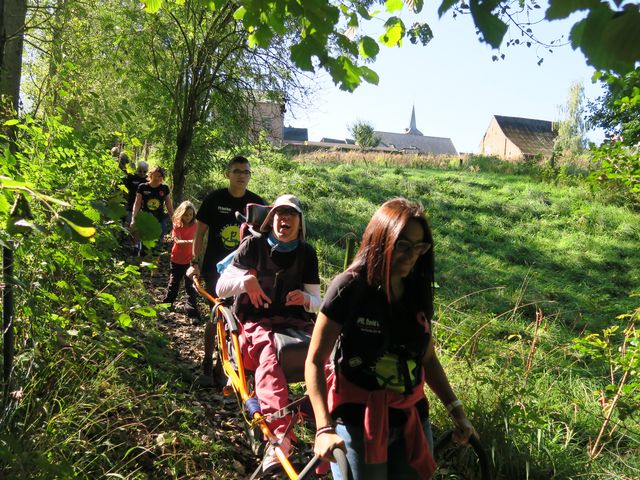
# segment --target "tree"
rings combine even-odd
[[[249,46],[269,47],[277,36],[293,26],[297,28],[301,40],[290,47],[292,61],[302,70],[313,71],[318,68],[328,71],[336,84],[345,90],[352,91],[364,80],[375,85],[378,81],[378,75],[364,64],[376,58],[381,45],[391,47],[400,46],[405,38],[414,43],[427,44],[432,36],[430,26],[424,22],[415,22],[409,29],[399,16],[404,7],[418,15],[422,10],[425,0],[348,0],[338,3],[327,0],[319,0],[266,2],[258,0],[242,0],[234,15],[243,22],[249,34]],[[589,63],[598,69],[623,73],[633,69],[640,56],[640,10],[638,2],[619,0],[606,1],[594,0],[549,0],[549,5],[542,20],[551,21],[566,18],[577,12],[586,11],[586,16],[574,24],[569,35],[572,47],[581,50]],[[536,20],[519,21],[519,12],[528,18],[541,8],[538,0],[442,0],[437,13],[442,16],[449,12],[471,15],[481,40],[498,49],[511,25],[519,31],[525,45],[530,46],[538,41],[534,34]],[[383,33],[376,39],[362,31],[369,21],[379,19],[376,9],[384,4],[386,19]],[[146,1],[148,11],[156,11],[163,5],[163,0]],[[216,9],[229,2],[201,0]]]
[[[253,107],[260,99],[285,104],[285,91],[289,100],[303,90],[297,70],[283,53],[283,47],[289,43],[285,31],[279,36],[280,42],[265,49],[255,50],[247,48],[247,33],[234,17],[236,6],[231,2],[224,2],[214,11],[197,1],[185,1],[183,5],[171,6],[147,19],[142,36],[144,43],[132,35],[128,40],[143,46],[149,52],[145,63],[137,63],[141,74],[157,84],[153,91],[164,99],[168,108],[164,117],[170,120],[166,135],[173,137],[173,167],[172,174],[174,198],[180,202],[189,166],[188,157],[197,129],[211,129],[223,125],[230,131],[243,129],[245,143],[249,140],[252,120],[251,113]]]
[[[364,121],[358,120],[348,128],[350,133],[354,138],[357,145],[363,148],[374,148],[378,146],[381,140],[375,133],[373,125]]]
[[[590,114],[588,118],[593,125],[602,128],[608,137],[617,139],[625,145],[634,145],[640,143],[640,67],[623,75],[600,72],[596,74],[595,78],[604,85],[604,93],[594,101],[589,103],[588,107]]]
[[[576,81],[570,88],[567,102],[565,106],[560,108],[560,112],[563,117],[558,123],[557,136],[554,143],[553,156],[574,157],[582,153],[587,145],[586,132],[586,128],[584,116],[584,86],[580,83]]]

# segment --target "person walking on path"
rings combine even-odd
[[[247,189],[252,172],[249,160],[242,156],[235,156],[227,164],[225,175],[229,182],[228,187],[215,190],[206,196],[196,214],[197,224],[196,234],[193,245],[192,268],[190,274],[202,275],[206,291],[215,297],[215,284],[220,276],[215,265],[239,246],[240,242],[240,225],[235,215],[236,211],[243,212],[247,204],[252,203],[265,205],[264,199]],[[213,357],[215,338],[215,325],[210,321],[206,321],[204,333],[204,345],[203,376],[200,380],[201,384],[207,385],[213,382]],[[204,240],[207,234],[206,248],[203,255]]]
[[[305,378],[317,425],[314,450],[323,460],[333,460],[332,452],[336,447],[345,449],[353,480],[429,479],[436,468],[431,451],[433,442],[424,388],[425,382],[446,407],[455,425],[454,440],[465,444],[475,432],[452,388],[445,372],[437,357],[432,336],[434,262],[432,234],[421,205],[402,198],[395,198],[386,202],[376,211],[365,229],[359,251],[349,268],[331,282],[314,327],[305,367]],[[334,479],[342,479],[339,469],[332,463]]]
[[[149,174],[149,181],[138,186],[136,197],[133,208],[130,229],[135,233],[135,226],[136,216],[140,210],[150,213],[157,219],[161,226],[160,242],[169,231],[169,219],[173,217],[174,211],[169,187],[163,183],[166,176],[165,170],[161,167],[155,167]],[[141,253],[143,249],[140,247]]]
[[[181,283],[184,282],[187,299],[185,313],[194,320],[199,318],[199,312],[197,306],[197,293],[193,284],[193,280],[185,275],[190,265],[190,261],[192,256],[192,246],[196,231],[195,208],[193,204],[189,201],[184,201],[177,208],[173,216],[173,224],[172,235],[173,243],[170,260],[170,276],[166,295],[162,303],[170,303],[172,308],[175,301],[176,301]]]

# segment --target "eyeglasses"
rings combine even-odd
[[[418,254],[419,256],[423,255],[428,252],[431,248],[431,244],[427,242],[412,242],[408,240],[404,239],[398,239],[395,244],[395,252],[401,254],[405,254],[411,251]]]
[[[292,216],[298,214],[299,212],[295,209],[291,207],[278,207],[280,208],[276,208],[275,213],[280,216]]]
[[[138,172],[137,173],[141,175],[145,175],[147,174],[147,170],[145,170],[140,169],[136,171]]]
[[[235,175],[243,175],[250,176],[252,172],[250,172],[252,171],[247,169],[245,170],[235,169],[231,172]]]

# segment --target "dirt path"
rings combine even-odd
[[[203,430],[212,443],[232,444],[234,448],[233,456],[235,460],[229,469],[237,472],[237,479],[249,478],[258,465],[258,461],[252,452],[244,434],[244,423],[235,396],[224,397],[220,391],[212,388],[203,388],[198,386],[197,378],[201,373],[201,365],[203,354],[204,324],[194,325],[191,319],[184,314],[184,288],[182,286],[173,312],[159,312],[158,327],[169,338],[169,345],[175,356],[175,361],[181,364],[189,373],[185,379],[192,384],[193,401],[204,413]],[[164,297],[169,275],[169,252],[165,252],[156,260],[158,267],[151,275],[148,270],[142,274],[146,288],[152,295],[156,302],[160,303]],[[203,300],[199,306],[204,319],[209,309]],[[206,473],[207,478],[211,478],[210,468]],[[205,478],[205,471],[202,476],[197,478]]]

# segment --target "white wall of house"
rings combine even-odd
[[[485,134],[479,146],[479,152],[483,155],[493,155],[505,160],[518,160],[523,158],[523,155],[521,151],[512,141],[507,138],[499,126],[495,118],[492,118]]]

